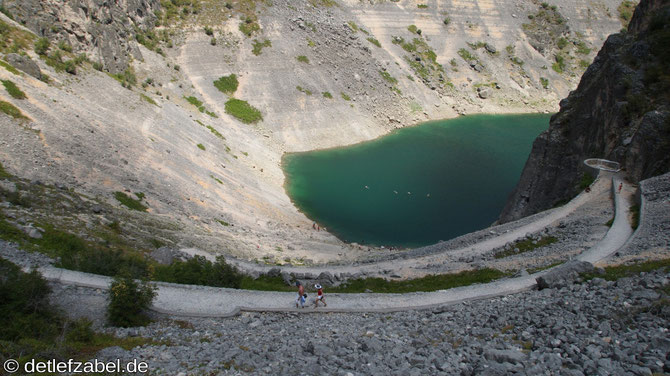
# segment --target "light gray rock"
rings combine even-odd
[[[559,288],[564,287],[571,283],[578,278],[580,273],[590,272],[594,269],[593,265],[587,262],[575,260],[572,260],[553,270],[544,275],[537,278],[536,280],[540,289],[551,288]]]
[[[14,53],[10,53],[5,56],[5,60],[11,65],[17,69],[26,73],[38,79],[41,79],[42,75],[41,71],[39,67],[30,57],[21,55]]]

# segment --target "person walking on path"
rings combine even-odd
[[[618,193],[621,193],[622,188],[622,184],[621,182],[618,188]]]
[[[314,286],[317,290],[317,296],[315,299],[315,304],[314,308],[316,309],[318,306],[319,301],[321,301],[325,307],[327,306],[323,292],[323,289],[321,285],[317,284]]]
[[[297,296],[295,303],[297,309],[300,305],[300,308],[304,308],[305,298],[303,297],[304,293],[304,286],[298,281],[297,280],[296,285],[298,287],[298,291]]]

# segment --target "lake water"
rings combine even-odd
[[[375,140],[346,147],[284,155],[283,166],[287,180],[285,187],[294,204],[308,217],[344,241],[378,246],[415,247],[434,243],[487,227],[496,220],[507,198],[516,185],[535,138],[548,127],[550,115],[538,114],[517,115],[475,115],[425,123],[418,126],[401,129]]]

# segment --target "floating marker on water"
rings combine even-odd
[[[365,184],[365,189],[369,189],[370,188],[366,185]]]

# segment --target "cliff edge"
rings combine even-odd
[[[560,111],[551,118],[549,128],[536,139],[519,181],[500,216],[500,222],[508,222],[547,209],[573,197],[590,180],[582,163],[585,158],[606,158],[620,163],[628,179],[635,182],[670,171],[670,48],[670,0],[643,0],[636,9],[628,29],[608,38],[592,64],[585,72],[576,90],[560,103]]]

